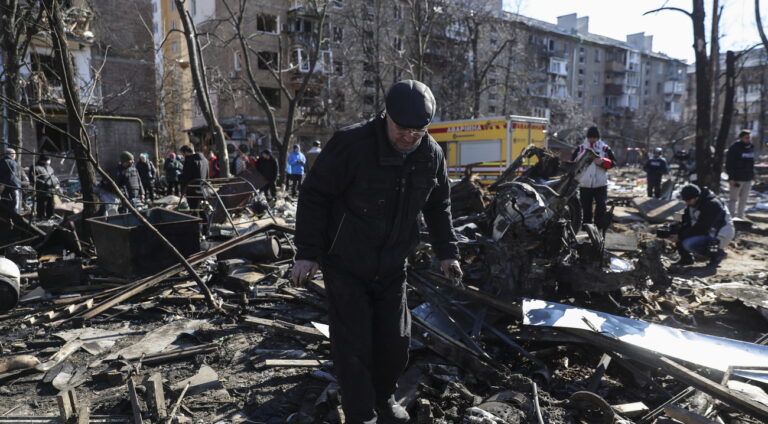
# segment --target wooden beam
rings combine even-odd
[[[326,340],[326,338],[320,331],[313,327],[307,327],[283,321],[266,319],[249,316],[245,316],[243,322],[244,324],[256,326],[262,326],[283,333],[318,340]]]
[[[133,420],[133,424],[143,424],[142,414],[141,407],[137,393],[135,388],[135,384],[132,377],[128,377],[127,384],[128,393],[131,405]]]
[[[270,367],[326,367],[330,367],[333,365],[332,361],[322,361],[314,359],[267,359],[263,362],[263,366]]]

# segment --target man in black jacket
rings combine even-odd
[[[742,130],[739,135],[739,140],[731,145],[728,150],[726,156],[726,171],[728,175],[729,185],[729,199],[728,208],[732,216],[744,218],[745,208],[754,177],[754,156],[755,158],[754,146],[751,142],[751,131],[747,130]]]
[[[276,198],[276,182],[278,174],[278,163],[276,158],[272,154],[270,150],[266,149],[261,152],[259,160],[256,163],[256,169],[268,182],[261,190],[265,197],[269,200]]]
[[[45,155],[40,155],[36,164],[30,168],[30,180],[34,183],[36,200],[37,218],[42,220],[52,218],[54,210],[54,196],[60,187],[60,183],[53,169],[50,165],[51,159]]]
[[[681,188],[680,196],[687,205],[683,215],[682,224],[677,235],[670,239],[677,244],[680,260],[674,265],[689,265],[694,263],[692,253],[710,257],[710,266],[716,266],[725,258],[726,254],[723,249],[728,245],[735,235],[735,231],[730,214],[718,198],[706,188],[701,189],[692,183]]]
[[[661,193],[661,186],[663,175],[668,173],[668,165],[666,159],[662,155],[662,149],[658,147],[653,149],[652,157],[650,157],[644,166],[644,169],[647,175],[647,193],[648,197],[660,197]]]
[[[207,180],[209,172],[209,163],[202,153],[195,153],[194,147],[190,144],[180,147],[180,152],[185,156],[182,173],[179,180],[182,192],[186,196],[188,205],[191,210],[205,220],[206,216],[200,207],[203,196],[203,185],[202,180]]]
[[[125,151],[120,154],[120,164],[117,168],[115,182],[120,189],[133,206],[142,201],[145,193],[139,174],[134,164],[134,156],[129,152]],[[121,207],[119,212],[127,212],[126,208]]]
[[[0,201],[10,209],[17,213],[19,212],[20,202],[20,190],[22,185],[18,173],[18,165],[15,160],[16,156],[15,150],[11,148],[7,148],[3,157],[0,161]]]
[[[298,201],[296,236],[297,253],[292,275],[293,283],[299,284],[312,277],[321,265],[328,299],[332,353],[335,371],[342,393],[342,403],[347,423],[408,422],[408,413],[393,399],[397,380],[407,364],[410,335],[410,316],[405,296],[406,259],[418,242],[417,216],[422,212],[428,228],[433,248],[444,272],[459,281],[461,277],[456,240],[452,227],[448,178],[442,150],[427,132],[426,127],[434,116],[435,102],[429,87],[417,81],[407,80],[392,85],[386,97],[386,110],[371,120],[337,131],[319,155],[305,182]]]
[[[139,174],[143,186],[145,190],[147,200],[149,201],[154,200],[154,184],[156,179],[157,171],[155,165],[150,161],[147,153],[141,153],[139,161],[135,166]]]

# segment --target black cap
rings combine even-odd
[[[692,184],[688,184],[681,189],[680,196],[682,200],[687,201],[700,196],[701,192],[700,188],[696,185]]]
[[[600,138],[600,133],[597,127],[595,126],[591,126],[587,131],[586,137],[589,138]]]
[[[386,99],[386,111],[388,116],[397,124],[402,127],[409,128],[422,128],[428,125],[434,117],[436,106],[434,97],[430,89],[424,84],[415,80],[403,80],[393,85],[388,91]]]
[[[240,144],[238,148],[242,153],[248,153],[249,151],[249,147],[245,144]]]
[[[41,154],[38,158],[38,163],[43,163],[47,162],[50,158],[47,156],[43,154]]]

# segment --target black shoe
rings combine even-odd
[[[404,424],[409,422],[410,417],[405,408],[395,401],[394,396],[377,406],[378,421],[376,422],[387,424]]]
[[[716,268],[727,256],[726,252],[725,252],[721,249],[716,254],[711,257],[708,266]]]
[[[685,266],[694,264],[694,262],[692,258],[688,257],[689,258],[682,258],[676,262],[671,265],[673,266]]]

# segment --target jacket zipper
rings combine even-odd
[[[331,245],[328,251],[329,253],[333,251],[333,247],[334,248],[338,238],[343,225],[346,217],[346,213],[344,213],[341,220],[338,228]]]

